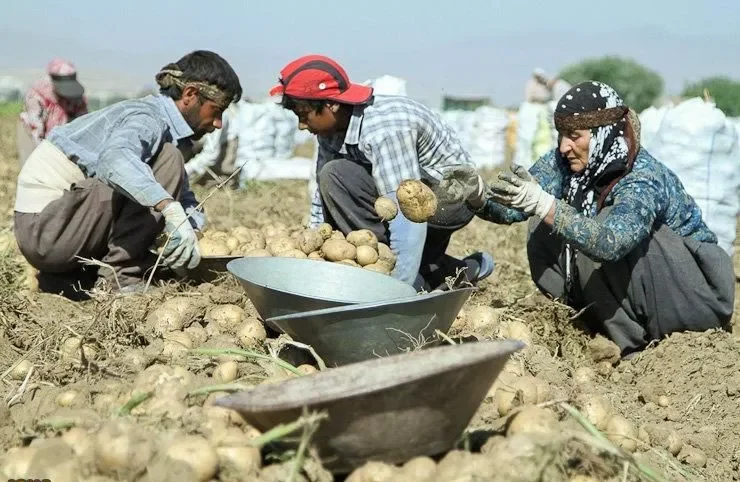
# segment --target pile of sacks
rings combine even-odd
[[[641,144],[653,155],[676,173],[689,193],[697,202],[707,225],[718,237],[720,246],[732,256],[737,224],[737,217],[740,213],[740,130],[735,122],[729,119],[712,103],[700,98],[692,98],[674,106],[647,109],[640,114],[641,128]]]
[[[542,156],[556,147],[558,135],[553,122],[554,103],[541,103],[523,102],[517,113],[517,131],[514,163],[521,165],[528,169]]]
[[[481,168],[499,167],[505,163],[507,142],[506,135],[510,120],[509,114],[503,109],[486,106],[482,106],[473,111],[445,111],[440,114],[448,125],[456,132],[464,147],[470,154],[476,165]]]

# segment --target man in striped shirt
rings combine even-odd
[[[311,226],[326,222],[345,233],[359,229],[368,229],[374,232],[379,241],[389,244],[398,259],[392,275],[420,289],[430,290],[444,286],[447,276],[456,276],[462,268],[465,279],[458,277],[458,281],[476,282],[490,275],[494,267],[493,259],[486,253],[475,253],[461,260],[445,254],[452,233],[468,224],[475,214],[463,203],[447,206],[426,223],[412,223],[400,213],[391,222],[384,222],[374,210],[374,202],[381,195],[395,200],[396,190],[401,182],[408,179],[421,180],[436,190],[445,173],[466,166],[475,167],[452,129],[435,113],[425,106],[406,97],[396,96],[374,96],[371,87],[351,83],[344,69],[329,57],[309,55],[291,62],[281,72],[280,84],[272,89],[271,95],[282,95],[282,105],[297,114],[300,129],[307,129],[318,138],[317,178],[318,185],[311,208]],[[479,194],[483,195],[483,182]]]

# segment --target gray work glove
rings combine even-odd
[[[186,269],[192,269],[198,266],[201,260],[201,257],[198,246],[198,240],[195,232],[181,204],[174,200],[161,211],[165,219],[165,225],[164,232],[170,238],[163,250],[163,257],[164,263],[179,275],[183,275]]]
[[[443,179],[439,183],[437,195],[442,202],[451,204],[454,203],[466,202],[473,208],[480,208],[484,203],[486,199],[486,184],[477,172],[473,166],[460,166],[445,172]]]
[[[511,167],[512,174],[504,172],[499,174],[499,180],[493,183],[489,189],[490,198],[503,205],[543,218],[548,214],[555,200],[553,196],[546,192],[524,167],[516,164]]]

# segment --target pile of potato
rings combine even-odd
[[[263,257],[271,256],[295,258],[307,258],[339,263],[362,268],[389,275],[395,266],[396,258],[387,244],[380,243],[372,231],[364,229],[351,232],[345,237],[341,231],[334,231],[330,225],[325,223],[314,229],[302,229],[291,231],[283,225],[272,225],[260,229],[237,227],[227,231],[206,230],[199,241],[201,256],[230,256]]]

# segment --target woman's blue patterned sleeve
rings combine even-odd
[[[667,200],[661,186],[651,179],[643,178],[629,181],[623,180],[612,193],[614,202],[606,216],[600,219],[586,217],[562,200],[556,202],[554,230],[565,240],[591,259],[600,262],[618,261],[630,252],[651,233],[655,221],[666,206]]]
[[[558,198],[562,197],[563,185],[563,180],[566,174],[564,166],[558,162],[554,149],[543,156],[530,168],[529,173],[535,178],[545,191]],[[488,199],[484,205],[476,214],[479,218],[498,224],[511,224],[527,220],[531,216],[523,212],[515,209],[508,208],[490,199]]]

